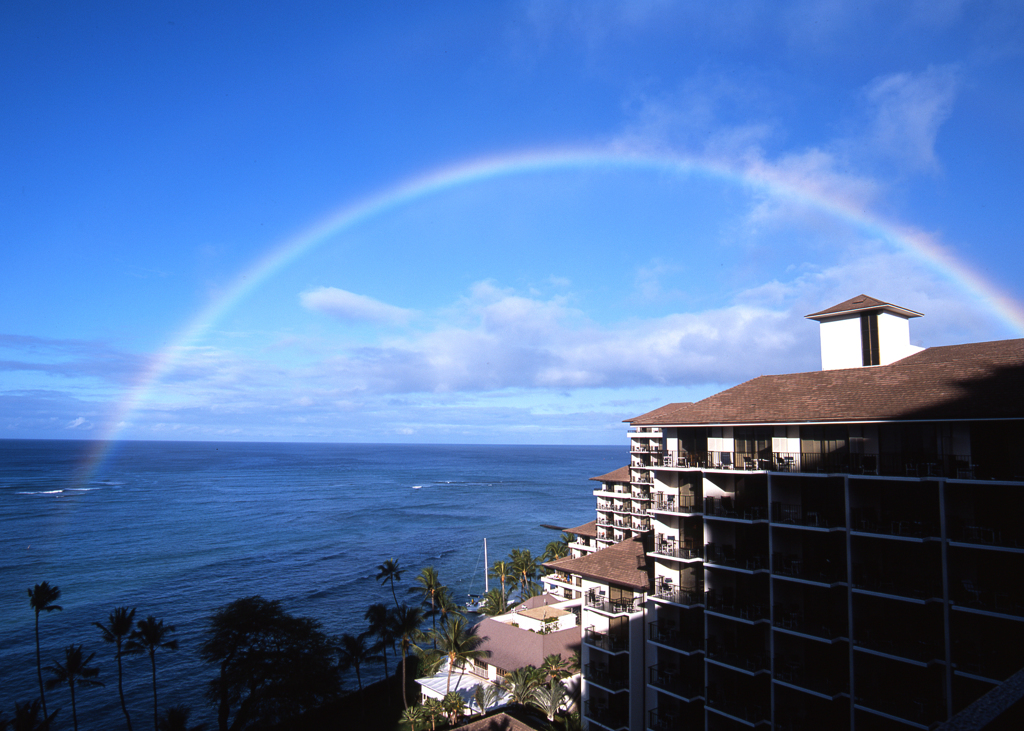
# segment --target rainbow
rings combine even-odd
[[[562,169],[637,169],[658,170],[679,175],[698,174],[742,185],[820,210],[917,255],[920,259],[957,282],[989,306],[1005,322],[1024,335],[1024,307],[964,263],[929,234],[867,213],[862,205],[792,179],[783,172],[767,166],[740,167],[715,160],[659,154],[655,155],[608,149],[574,148],[570,149],[544,149],[477,158],[408,178],[389,188],[347,204],[284,241],[243,271],[220,297],[187,322],[141,374],[121,402],[105,436],[79,474],[88,479],[102,463],[132,413],[142,405],[155,385],[176,365],[178,354],[277,272],[322,243],[365,221],[423,198],[490,179]]]

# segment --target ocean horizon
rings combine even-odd
[[[81,475],[103,443],[75,440],[0,440],[0,620],[4,629],[0,641],[0,713],[12,715],[15,703],[38,697],[32,612],[26,590],[43,580],[60,587],[63,610],[40,616],[43,665],[61,658],[65,645],[82,643],[107,686],[76,692],[81,728],[122,728],[113,650],[91,623],[104,621],[115,606],[137,607],[137,620],[150,614],[175,627],[180,650],[157,655],[160,708],[182,703],[193,707],[193,722],[216,720],[203,691],[216,672],[198,658],[207,619],[217,608],[240,597],[256,595],[281,601],[287,612],[316,619],[330,635],[363,632],[365,607],[374,602],[393,603],[390,589],[376,582],[377,565],[395,557],[404,571],[396,587],[399,600],[418,601],[410,591],[421,568],[433,566],[458,599],[484,590],[483,539],[487,537],[490,563],[521,547],[538,554],[560,535],[541,524],[571,527],[594,519],[593,478],[628,463],[628,446],[516,445],[451,445],[117,441],[83,481]],[[147,660],[125,660],[125,693],[133,718],[149,719],[151,698]],[[70,701],[66,688],[47,692],[49,710],[63,706],[57,727],[70,726]],[[383,677],[382,665],[364,671],[364,683]]]

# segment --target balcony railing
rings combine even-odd
[[[594,663],[588,663],[584,668],[583,676],[589,682],[595,683],[608,690],[615,691],[627,689],[629,684],[628,672],[612,670],[608,666]]]
[[[766,720],[766,707],[757,704],[749,703],[736,699],[736,694],[728,694],[711,685],[708,690],[706,705],[720,712],[749,723],[755,724]]]
[[[768,560],[766,555],[753,554],[737,555],[733,546],[727,544],[723,545],[712,543],[708,543],[705,548],[706,552],[705,563],[711,565],[717,565],[754,571],[768,568]]]
[[[913,660],[924,663],[928,663],[932,661],[941,661],[945,654],[944,648],[941,644],[907,639],[862,638],[854,639],[854,646],[893,656]]]
[[[800,660],[788,658],[781,658],[777,656],[775,660],[774,677],[778,680],[828,696],[833,696],[849,692],[848,684],[836,680],[827,673],[809,671]],[[842,675],[842,668],[838,667],[833,670],[837,676]]]
[[[702,549],[683,548],[674,542],[663,542],[655,545],[655,553],[663,555],[686,560],[703,559],[703,553]]]
[[[652,731],[678,731],[681,727],[681,719],[678,713],[674,713],[670,711],[663,711],[659,709],[651,709],[649,712],[649,719],[648,728]]]
[[[661,464],[656,466],[698,469],[732,469],[736,470],[817,473],[834,473],[922,477],[940,477],[964,479],[974,479],[983,468],[973,463],[969,455],[944,455],[903,452],[863,454],[848,453],[779,452],[765,450],[760,452],[724,451],[685,452],[666,451],[661,458]]]
[[[846,627],[836,628],[813,619],[806,619],[803,613],[796,609],[788,609],[781,605],[776,605],[774,609],[774,626],[829,640],[846,636],[848,632]]]
[[[751,653],[740,654],[734,651],[729,651],[719,647],[715,647],[714,638],[709,638],[706,654],[708,658],[732,667],[750,672],[756,672],[770,670],[768,658],[765,654]]]
[[[594,627],[589,627],[585,629],[584,640],[587,644],[610,653],[616,653],[628,650],[628,636],[622,636],[610,635],[609,633],[597,631]]]
[[[761,603],[741,600],[737,601],[714,596],[710,592],[706,602],[706,610],[745,620],[755,621],[769,618],[768,607]]]
[[[654,509],[660,511],[678,513],[693,513],[698,514],[702,513],[702,508],[692,496],[687,498],[682,498],[678,501],[672,500],[656,500]]]
[[[790,577],[827,584],[841,583],[846,580],[844,567],[836,565],[840,562],[830,562],[826,556],[815,556],[813,560],[806,561],[800,556],[794,554],[790,555],[773,553],[772,572],[775,576]]]
[[[629,723],[628,714],[620,710],[611,710],[605,705],[587,700],[584,704],[584,716],[591,721],[611,731],[619,731],[619,729],[628,729]]]
[[[825,511],[807,509],[803,505],[772,502],[771,521],[777,523],[791,525],[800,525],[812,527],[844,527],[844,520],[841,515],[833,515]]]
[[[739,504],[732,498],[707,497],[704,501],[704,514],[708,516],[754,521],[763,520],[768,520],[768,509],[764,506],[748,506]]]
[[[699,633],[694,636],[686,635],[673,625],[667,625],[657,622],[652,622],[649,626],[649,640],[688,653],[703,651],[703,638]]]
[[[697,682],[682,675],[678,667],[667,665],[657,664],[649,667],[649,683],[653,686],[661,689],[688,700],[692,700],[703,696],[703,682]]]
[[[641,596],[628,599],[623,598],[614,600],[609,600],[605,596],[591,592],[586,593],[586,605],[599,611],[609,614],[627,614],[642,611],[645,599]]]
[[[662,584],[657,587],[655,596],[660,599],[680,605],[685,606],[698,606],[703,605],[705,598],[704,590],[682,588],[667,584]]]

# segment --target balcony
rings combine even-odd
[[[657,688],[689,701],[703,698],[703,683],[683,677],[678,668],[670,665],[657,664],[649,667],[649,684]]]
[[[794,554],[773,553],[772,571],[773,575],[784,578],[793,578],[811,582],[830,585],[846,583],[845,566],[838,565],[838,561],[834,563],[825,557],[817,556],[811,561],[805,561],[801,556]]]
[[[755,725],[766,722],[766,708],[758,704],[748,703],[738,699],[738,694],[733,693],[727,694],[712,685],[708,690],[708,694],[706,702],[707,707],[719,713],[733,718],[750,725]]]
[[[651,622],[649,626],[649,639],[653,642],[687,653],[703,652],[703,638],[699,635],[692,637],[684,634],[671,623]]]
[[[586,594],[586,606],[606,614],[629,614],[639,612],[643,610],[644,600],[642,596],[630,598],[624,598],[613,600],[608,599],[604,596],[591,591]]]
[[[754,674],[770,670],[767,655],[755,653],[741,653],[726,650],[720,647],[715,647],[714,637],[709,637],[706,654],[707,658],[749,674]]]
[[[607,705],[590,701],[584,702],[584,716],[590,721],[610,731],[628,730],[629,724],[628,715],[625,711],[615,710],[610,710]]]
[[[769,619],[768,607],[761,603],[741,600],[737,601],[713,596],[709,593],[706,605],[707,611],[753,622]]]
[[[628,671],[616,671],[611,669],[606,665],[594,663],[588,663],[583,670],[583,675],[588,683],[592,683],[612,692],[616,692],[628,689],[629,683]]]
[[[781,629],[787,630],[804,635],[808,635],[830,641],[838,639],[844,639],[848,633],[847,628],[835,628],[819,621],[806,619],[803,613],[797,608],[788,609],[778,603],[774,609],[774,626]]]
[[[683,547],[674,542],[662,542],[655,546],[654,553],[662,556],[666,556],[686,561],[697,560],[703,560],[703,550]]]
[[[945,651],[943,646],[937,643],[898,638],[893,639],[866,637],[854,639],[855,649],[860,649],[901,659],[909,660],[922,664],[928,664],[934,662],[944,662]]]
[[[772,502],[771,522],[786,525],[795,525],[819,528],[843,528],[845,523],[842,515],[831,515],[823,511],[805,509],[802,505]]]
[[[803,663],[796,659],[776,657],[774,676],[776,680],[798,688],[807,690],[817,694],[831,698],[849,692],[848,685],[844,682],[839,682],[820,672],[812,672],[807,670]],[[842,675],[842,668],[836,668],[836,675]]]
[[[734,499],[729,497],[719,498],[707,497],[704,501],[704,516],[750,521],[767,521],[769,517],[767,507],[754,505],[750,506],[737,505]]]
[[[691,589],[676,587],[670,584],[662,584],[658,586],[654,599],[663,601],[686,607],[690,607],[703,606],[705,597],[702,589]]]
[[[655,511],[665,512],[679,514],[702,514],[702,508],[692,496],[682,497],[679,501],[671,500],[655,500],[654,507]]]
[[[613,654],[629,650],[628,636],[624,635],[620,636],[610,635],[609,633],[597,631],[594,627],[589,627],[585,629],[584,638],[584,642],[589,645],[609,653]]]
[[[677,731],[682,728],[680,714],[669,711],[662,711],[659,709],[650,709],[649,714],[648,730],[653,731]]]
[[[928,478],[926,477],[943,477],[953,479],[974,479],[987,473],[983,466],[974,464],[969,455],[944,455],[904,452],[864,454],[845,453],[783,452],[764,451],[753,453],[730,451],[679,452],[666,450],[661,460],[662,466],[686,469],[722,469],[726,470],[873,475]]]
[[[768,569],[768,556],[755,554],[737,555],[734,546],[727,544],[722,545],[713,543],[708,543],[705,548],[706,552],[705,565],[718,566],[752,572]]]

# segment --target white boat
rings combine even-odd
[[[473,593],[468,594],[465,606],[468,612],[473,613],[480,613],[486,601],[486,596],[489,591],[488,560],[487,551],[487,539],[484,537],[483,545],[484,567],[484,579],[485,589],[483,597]]]

